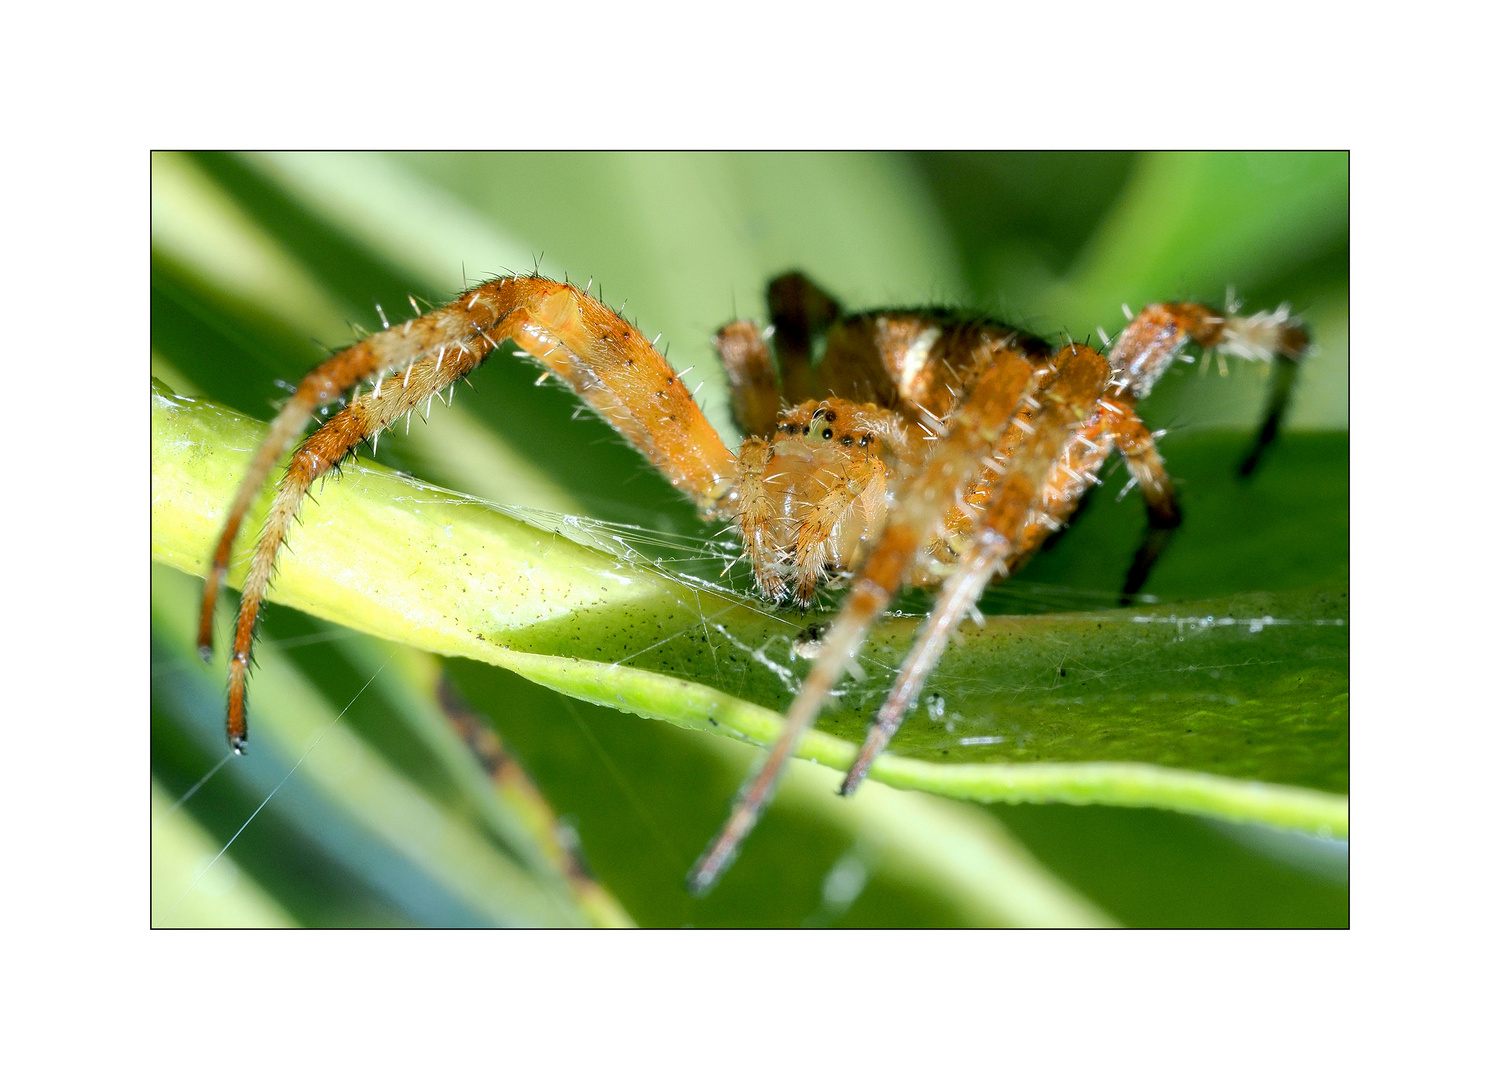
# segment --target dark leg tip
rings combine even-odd
[[[201,659],[205,663],[211,663],[213,660],[213,647],[211,643],[200,643],[198,647],[198,653]]]
[[[230,737],[230,745],[234,753],[238,756],[243,756],[246,752],[248,741],[248,736],[242,734]]]

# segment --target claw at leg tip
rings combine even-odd
[[[736,860],[743,836],[729,842],[722,832],[700,857],[689,872],[685,884],[688,892],[695,897],[702,897],[712,890],[716,883]]]
[[[687,891],[694,897],[701,897],[707,894],[716,882],[719,873],[712,871],[706,871],[700,864],[694,866],[687,876],[685,883]]]

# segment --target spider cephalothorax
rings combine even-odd
[[[319,406],[352,393],[352,399],[294,453],[256,547],[243,592],[230,662],[228,736],[237,752],[246,746],[245,688],[255,627],[277,553],[311,483],[409,411],[467,374],[508,338],[566,384],[638,449],[708,518],[728,520],[740,535],[759,590],[770,600],[808,606],[823,582],[848,583],[850,593],[828,628],[769,758],[738,797],[728,822],[688,878],[694,891],[712,885],[753,825],[798,741],[860,649],[869,629],[905,585],[943,589],[841,789],[852,792],[901,723],[957,625],[990,582],[1009,575],[1069,520],[1110,454],[1118,449],[1146,500],[1149,528],[1125,583],[1124,600],[1138,590],[1181,515],[1164,465],[1134,407],[1188,341],[1252,359],[1277,360],[1283,373],[1246,472],[1275,434],[1293,366],[1306,349],[1307,336],[1286,310],[1244,317],[1189,303],[1152,305],[1131,321],[1104,355],[1085,345],[1051,346],[1001,323],[930,309],[841,314],[838,304],[799,273],[770,283],[771,329],[746,321],[729,324],[714,339],[729,378],[735,418],[747,437],[732,455],[673,371],[636,329],[582,289],[532,275],[496,279],[465,293],[451,304],[376,334],[333,356],[307,376],[277,417],[234,498],[205,586],[198,642],[210,656],[213,608],[239,526],[270,471]]]

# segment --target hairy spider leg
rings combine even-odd
[[[1246,359],[1276,363],[1274,383],[1265,414],[1254,444],[1240,466],[1240,475],[1249,476],[1276,435],[1289,402],[1298,367],[1308,351],[1309,335],[1286,304],[1274,311],[1243,316],[1233,313],[1221,313],[1205,305],[1193,303],[1150,304],[1123,330],[1109,353],[1118,378],[1126,381],[1136,400],[1143,399],[1186,341]]]
[[[1010,546],[1001,571],[1007,577],[1015,573],[1036,552],[1044,549],[1079,511],[1098,480],[1098,474],[1115,447],[1107,428],[1102,407],[1090,421],[1073,431],[1042,487],[1039,503],[1030,517],[1019,542]],[[958,563],[973,534],[1003,477],[1011,448],[1003,447],[987,463],[980,477],[972,484],[963,501],[950,510],[940,540],[933,545],[933,559],[939,563]],[[932,574],[934,587],[946,580],[946,574]],[[1031,423],[1033,414],[1029,411],[1017,415]]]
[[[443,335],[440,314],[436,312],[410,322],[402,333],[393,338],[382,335],[367,339],[334,355],[307,374],[274,419],[239,486],[225,520],[205,582],[200,612],[198,647],[205,662],[212,660],[213,618],[217,597],[226,576],[232,548],[250,507],[277,462],[299,436],[318,406],[340,397],[363,380],[415,360],[433,347],[432,342]]]
[[[1019,563],[1027,552],[1022,548],[1039,544],[1043,533],[1061,527],[1057,517],[1038,527],[1037,519],[1048,498],[1049,481],[1079,428],[1098,415],[1101,395],[1112,373],[1105,359],[1092,349],[1077,345],[1065,348],[1056,356],[1057,377],[1035,395],[1042,403],[1032,416],[1033,431],[1009,454],[1001,483],[995,488],[957,570],[950,575],[903,664],[857,758],[841,785],[841,794],[852,794],[903,722],[960,621],[965,617],[996,573],[1007,574],[1007,563]]]
[[[751,435],[743,444],[738,457],[736,487],[739,496],[734,518],[735,527],[741,535],[744,551],[762,595],[774,603],[780,603],[787,594],[787,586],[779,569],[780,547],[773,534],[775,508],[764,483],[765,474],[773,456],[772,445],[762,438]]]
[[[1256,443],[1240,467],[1240,475],[1248,476],[1275,435],[1289,400],[1293,377],[1309,343],[1308,334],[1286,307],[1247,316],[1222,313],[1199,303],[1149,304],[1117,337],[1108,357],[1115,374],[1105,421],[1146,499],[1148,530],[1133,558],[1120,599],[1122,605],[1131,603],[1183,520],[1175,493],[1150,432],[1135,414],[1134,403],[1146,396],[1189,339],[1205,349],[1216,348],[1232,355],[1259,361],[1277,360],[1276,381]]]
[[[494,280],[460,296],[454,303],[398,328],[382,332],[347,351],[370,349],[384,358],[406,355],[405,337],[418,337],[426,350],[400,373],[389,375],[372,392],[344,408],[303,442],[291,459],[254,552],[242,596],[230,661],[227,733],[232,747],[242,753],[247,739],[245,689],[255,629],[277,553],[312,481],[336,467],[352,450],[473,369],[506,338],[543,363],[621,433],[707,515],[716,513],[732,489],[735,461],[672,370],[636,330],[609,309],[572,286],[532,276]]]
[[[312,482],[338,465],[359,443],[381,431],[418,404],[477,366],[485,353],[464,341],[415,362],[404,374],[388,376],[379,386],[380,394],[372,392],[339,412],[303,442],[288,464],[254,552],[243,589],[230,658],[227,721],[227,736],[235,752],[243,752],[247,737],[245,691],[256,626],[279,550]]]
[[[1133,409],[1127,391],[1119,387],[1106,392],[1094,417],[1072,434],[1042,488],[1041,497],[1019,542],[1011,545],[1004,561],[1002,576],[1009,577],[1060,534],[1060,530],[1074,518],[1098,480],[1098,474],[1119,442],[1128,467],[1147,496],[1148,536],[1136,552],[1119,603],[1128,604],[1138,592],[1181,517],[1172,485],[1150,434]],[[950,511],[941,537],[933,543],[933,559],[938,564],[959,562],[981,518],[977,510],[989,504],[1005,470],[1006,452],[997,453],[960,503]],[[933,573],[928,580],[918,576],[914,583],[941,585],[948,573]],[[1030,414],[1017,414],[1030,421]]]
[[[636,329],[606,306],[571,285],[538,278],[522,278],[526,294],[513,303],[529,312],[515,343],[545,365],[629,441],[706,517],[722,516],[723,506],[733,489],[736,461],[673,369]]]
[[[783,404],[777,372],[764,336],[752,321],[744,320],[724,326],[715,336],[713,344],[726,373],[734,418],[743,435],[766,438],[773,434]]]
[[[1012,575],[1035,553],[1043,548],[1077,513],[1090,491],[1099,483],[1098,474],[1114,449],[1113,439],[1105,426],[1104,411],[1101,407],[1089,421],[1072,432],[1043,486],[1038,506],[1029,518],[1019,543],[1012,546],[1006,558],[1005,576]]]
[[[823,396],[814,375],[812,357],[814,340],[828,331],[841,314],[840,306],[835,299],[800,272],[790,272],[774,279],[767,285],[767,301],[774,334],[773,342],[781,376],[784,399],[789,402],[800,402]]]
[[[860,647],[872,623],[885,611],[905,580],[918,551],[940,525],[949,506],[963,494],[986,453],[1003,439],[1021,400],[1040,373],[1021,355],[1002,351],[976,383],[966,404],[949,420],[945,439],[935,442],[916,476],[905,486],[906,498],[890,515],[880,539],[854,581],[848,597],[824,638],[821,652],[787,712],[781,734],[762,765],[738,795],[724,826],[689,873],[687,887],[697,895],[706,891],[723,872],[758,819],[792,753]]]
[[[1171,480],[1149,430],[1134,410],[1128,391],[1119,391],[1102,404],[1107,431],[1124,458],[1131,475],[1142,492],[1147,512],[1147,533],[1134,555],[1119,601],[1122,606],[1128,605],[1141,590],[1153,566],[1164,551],[1182,521],[1182,515]]]
[[[1300,358],[1277,355],[1273,372],[1273,383],[1263,419],[1254,442],[1239,466],[1239,476],[1246,478],[1252,475],[1266,451],[1276,439],[1283,416],[1289,404],[1292,391],[1301,367]]]

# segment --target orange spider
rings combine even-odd
[[[801,274],[791,273],[769,284],[770,330],[742,320],[722,328],[714,342],[728,374],[735,420],[747,435],[737,456],[730,452],[669,365],[630,323],[577,287],[532,275],[500,278],[466,292],[450,305],[382,331],[336,354],[307,375],[273,422],[233,501],[205,583],[199,634],[201,654],[211,659],[213,611],[236,534],[270,471],[318,407],[353,391],[353,399],[300,445],[280,483],[244,584],[230,661],[227,734],[236,753],[246,748],[246,681],[256,623],[278,551],[311,483],[419,404],[466,375],[508,338],[567,384],[694,502],[703,518],[729,521],[740,535],[759,590],[768,600],[808,606],[824,582],[848,582],[850,593],[828,630],[769,757],[740,793],[723,828],[688,876],[689,889],[702,893],[721,874],[760,815],[791,753],[858,652],[869,629],[905,585],[942,589],[840,790],[852,794],[907,715],[955,629],[992,580],[1006,578],[1067,522],[1115,448],[1145,496],[1149,528],[1128,575],[1121,602],[1137,592],[1181,517],[1162,459],[1135,408],[1186,343],[1279,364],[1280,374],[1258,441],[1241,468],[1247,474],[1273,438],[1308,337],[1287,309],[1245,317],[1190,303],[1150,305],[1128,324],[1105,355],[1073,342],[1058,348],[1000,323],[933,308],[843,314],[835,301]]]

